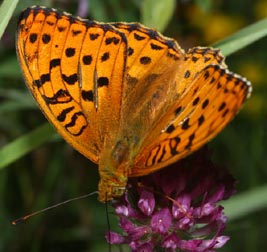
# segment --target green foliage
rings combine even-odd
[[[141,23],[149,27],[155,28],[159,30],[159,31],[163,31],[165,29],[174,13],[175,9],[176,1],[174,0],[168,0],[164,1],[160,0],[145,0],[142,2],[141,9]]]
[[[15,162],[15,161],[39,146],[44,143],[52,137],[54,136],[55,132],[53,128],[47,123],[30,132],[30,133],[26,134],[5,146],[1,148],[0,153],[0,169],[10,165],[10,163]]]
[[[258,187],[251,190],[247,192],[241,193],[224,202],[223,205],[225,209],[225,213],[229,220],[244,218],[250,214],[256,211],[263,209],[263,210],[267,208],[267,185],[263,185],[265,186]]]
[[[0,23],[0,38],[1,38],[4,31],[5,30],[8,23],[15,9],[18,2],[18,0],[11,1],[7,0],[4,0],[2,4],[1,3],[0,12],[0,18],[1,16]]]
[[[212,0],[195,0],[195,3],[205,12],[209,12],[207,11],[211,10],[212,6]]]
[[[237,32],[233,35],[222,40],[214,44],[213,46],[216,47],[220,48],[222,52],[225,56],[227,56],[247,46],[264,37],[267,35],[267,18],[262,20],[261,20]]]

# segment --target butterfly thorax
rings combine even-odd
[[[130,149],[127,139],[122,139],[124,140],[115,141],[115,144],[110,141],[106,141],[106,145],[102,153],[99,164],[99,172],[101,178],[99,184],[99,200],[102,202],[108,201],[115,198],[122,196],[125,191],[125,186],[126,188],[129,167],[131,166],[131,159],[129,156],[129,149]]]

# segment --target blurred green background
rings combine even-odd
[[[82,156],[65,143],[55,132],[51,126],[43,126],[30,138],[17,142],[8,149],[0,153],[0,163],[2,162],[0,172],[0,251],[23,251],[27,252],[44,251],[109,251],[103,235],[107,228],[105,205],[98,202],[95,196],[65,205],[35,217],[16,226],[11,226],[11,221],[21,216],[73,197],[79,196],[96,190],[99,178],[96,166]],[[213,0],[151,0],[63,0],[45,1],[21,0],[14,11],[0,42],[0,147],[4,147],[47,122],[26,88],[16,59],[14,43],[18,16],[23,9],[32,5],[42,5],[56,8],[104,22],[113,21],[137,21],[159,29],[167,36],[175,38],[184,49],[199,45],[206,46],[221,40],[243,28],[267,17],[267,1],[261,0],[252,1],[248,0],[224,1]],[[230,219],[225,234],[230,235],[231,239],[223,250],[232,252],[237,251],[266,251],[267,245],[266,235],[267,231],[267,121],[267,37],[257,41],[227,57],[226,62],[231,70],[247,78],[252,82],[254,90],[252,96],[238,115],[219,136],[209,143],[209,147],[212,151],[214,162],[228,167],[238,181],[238,195],[224,205]],[[7,157],[13,161],[7,165],[3,162]],[[112,229],[116,227],[116,222],[112,221]],[[5,15],[1,13],[0,19],[4,19]],[[115,246],[112,251],[120,251]],[[25,155],[28,149],[34,149]],[[38,146],[45,139],[45,143]]]

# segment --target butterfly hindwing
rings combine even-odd
[[[241,77],[228,71],[224,64],[213,64],[217,62],[213,60],[212,64],[208,64],[201,70],[195,73],[191,83],[186,86],[180,96],[177,100],[162,117],[162,123],[158,124],[151,135],[147,138],[140,154],[136,159],[135,167],[137,167],[130,176],[138,176],[146,174],[146,169],[154,171],[170,164],[194,152],[220,132],[239,110],[251,91],[250,85],[248,81]],[[196,59],[193,54],[189,62]],[[202,47],[198,49],[204,50]]]

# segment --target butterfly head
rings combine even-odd
[[[115,180],[105,180],[101,179],[99,185],[99,198],[98,198],[100,202],[104,202],[112,200],[120,197],[125,193],[126,187],[127,179],[123,181]]]

